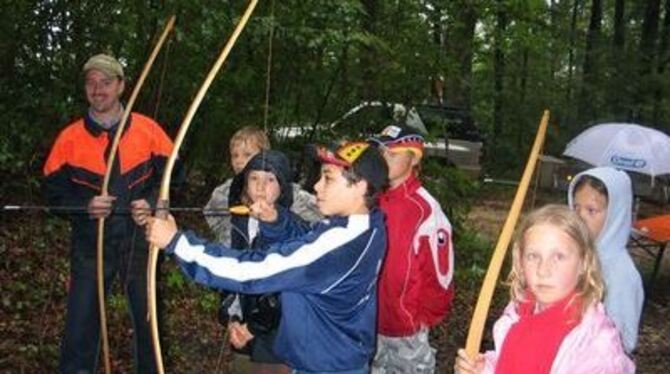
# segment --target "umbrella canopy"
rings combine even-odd
[[[593,126],[584,131],[568,143],[563,154],[586,162],[595,166],[608,166],[632,171],[648,175],[653,177],[670,173],[670,137],[661,131],[635,124],[621,123],[607,123]]]

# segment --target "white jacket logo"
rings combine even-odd
[[[424,188],[420,188],[417,192],[424,198],[431,208],[431,213],[418,228],[413,244],[415,252],[420,247],[419,242],[422,237],[428,237],[435,270],[440,284],[444,289],[448,289],[451,283],[453,276],[453,265],[454,259],[451,240],[451,224],[442,210],[439,204]],[[444,258],[445,254],[446,250],[447,264],[441,263],[440,258]]]

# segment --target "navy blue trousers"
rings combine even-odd
[[[59,372],[64,373],[95,373],[101,350],[99,312],[97,295],[96,258],[74,246],[71,254],[70,285],[67,304],[66,322],[62,341]],[[147,293],[146,270],[148,255],[147,245],[142,238],[137,237],[129,239],[110,241],[105,246],[105,260],[104,264],[105,282],[105,292],[107,300],[114,281],[120,281],[128,303],[133,331],[133,350],[136,373],[152,373],[156,372],[149,324],[147,320]],[[120,334],[108,322],[108,337]],[[124,347],[114,347],[110,345],[110,354],[113,358],[116,351],[126,350]],[[138,228],[133,236],[142,235],[142,231]],[[95,252],[95,245],[87,250]]]

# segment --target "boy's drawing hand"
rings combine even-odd
[[[134,200],[130,203],[131,209],[132,217],[135,223],[139,226],[143,226],[147,222],[147,218],[151,216],[151,208],[148,202],[144,199],[137,199],[139,200]]]
[[[278,214],[276,209],[274,205],[269,203],[264,200],[260,200],[250,205],[250,215],[256,218],[261,221],[268,222],[274,222],[278,219]]]
[[[464,349],[459,349],[458,354],[455,361],[454,373],[458,374],[473,373],[471,374],[479,373],[483,372],[484,366],[484,356],[479,352],[474,360],[470,358],[467,354]]]
[[[146,240],[151,244],[163,249],[168,245],[176,233],[177,229],[176,221],[172,215],[168,215],[167,219],[163,219],[155,217],[148,217],[145,231],[146,233]]]
[[[237,321],[228,323],[229,341],[236,349],[241,349],[249,343],[254,337],[247,328],[247,324],[241,324]]]
[[[111,212],[113,203],[116,199],[116,197],[107,195],[107,196],[98,195],[93,197],[88,203],[87,210],[91,219],[107,218]]]

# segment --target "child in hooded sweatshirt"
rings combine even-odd
[[[565,206],[548,205],[531,213],[519,227],[512,251],[512,268],[509,278],[512,300],[494,326],[493,331],[495,350],[470,358],[463,349],[459,349],[455,367],[455,373],[632,373],[636,370],[633,363],[625,354],[616,328],[605,312],[600,302],[604,289],[597,256],[588,227],[575,213]]]
[[[239,174],[251,158],[259,152],[269,150],[271,146],[270,141],[262,129],[254,126],[244,126],[235,132],[232,136],[229,143],[230,165],[234,174]],[[299,184],[293,183],[293,196],[291,210],[308,222],[315,222],[321,219],[314,196],[301,188]],[[206,214],[205,218],[211,230],[215,234],[218,241],[226,245],[231,245],[231,224],[229,215],[211,214]],[[226,209],[233,205],[229,203],[233,178],[229,178],[213,190],[210,199],[205,207],[205,211],[214,211]]]
[[[245,177],[238,178],[252,158],[262,152],[267,152],[271,147],[270,141],[262,129],[254,126],[244,126],[236,131],[232,136],[229,143],[230,165],[235,176],[226,180],[214,189],[210,199],[205,207],[205,211],[212,211],[223,210],[242,203],[241,198]],[[231,343],[237,348],[246,347],[240,351],[245,352],[264,349],[262,347],[272,345],[257,343],[265,340],[265,336],[256,336],[255,343],[251,344],[246,344],[252,335],[247,329],[248,325],[242,324],[234,318],[230,318],[236,309],[230,307],[240,305],[232,302],[237,299],[237,295],[224,292],[221,298],[222,302],[218,312],[219,322],[227,328]],[[229,245],[236,235],[237,239],[235,248],[250,248],[252,243],[248,240],[239,240],[249,238],[247,230],[246,218],[237,217],[237,226],[231,215],[219,214],[206,214],[205,218],[211,230],[216,236],[218,242]],[[298,184],[293,183],[291,190],[292,196],[281,198],[290,204],[285,206],[307,221],[314,222],[321,218],[316,205],[316,200],[314,196],[300,188]],[[254,372],[262,373],[261,364],[254,367]],[[252,221],[251,229],[257,229],[257,222]],[[252,354],[251,359],[256,361],[261,358]],[[238,181],[237,187],[232,188],[236,177]],[[269,352],[266,360],[273,361]],[[290,172],[290,168],[286,168],[286,172]],[[292,181],[291,176],[286,181]],[[238,227],[241,222],[244,227]]]
[[[636,347],[640,318],[644,300],[644,292],[641,277],[626,247],[630,233],[632,217],[632,189],[630,179],[626,173],[609,167],[600,167],[587,170],[577,175],[571,182],[568,193],[569,206],[585,221],[595,240],[606,289],[604,300],[605,309],[616,325],[621,334],[625,350],[629,353]]]
[[[249,354],[252,364],[250,369],[255,373],[289,373],[289,368],[273,353],[273,345],[278,328],[281,311],[279,295],[275,293],[256,295],[246,295],[234,293],[229,293],[224,295],[219,320],[229,320],[228,328],[230,342],[236,348]],[[243,170],[234,177],[230,189],[230,198],[229,203],[233,206],[243,204],[249,206],[261,200],[287,209],[291,207],[293,196],[293,189],[290,163],[283,153],[271,150],[259,152],[249,160]],[[259,221],[254,217],[242,215],[232,215],[231,243],[233,248],[242,249],[266,249],[270,243],[259,231]],[[300,219],[289,211],[294,219]]]

